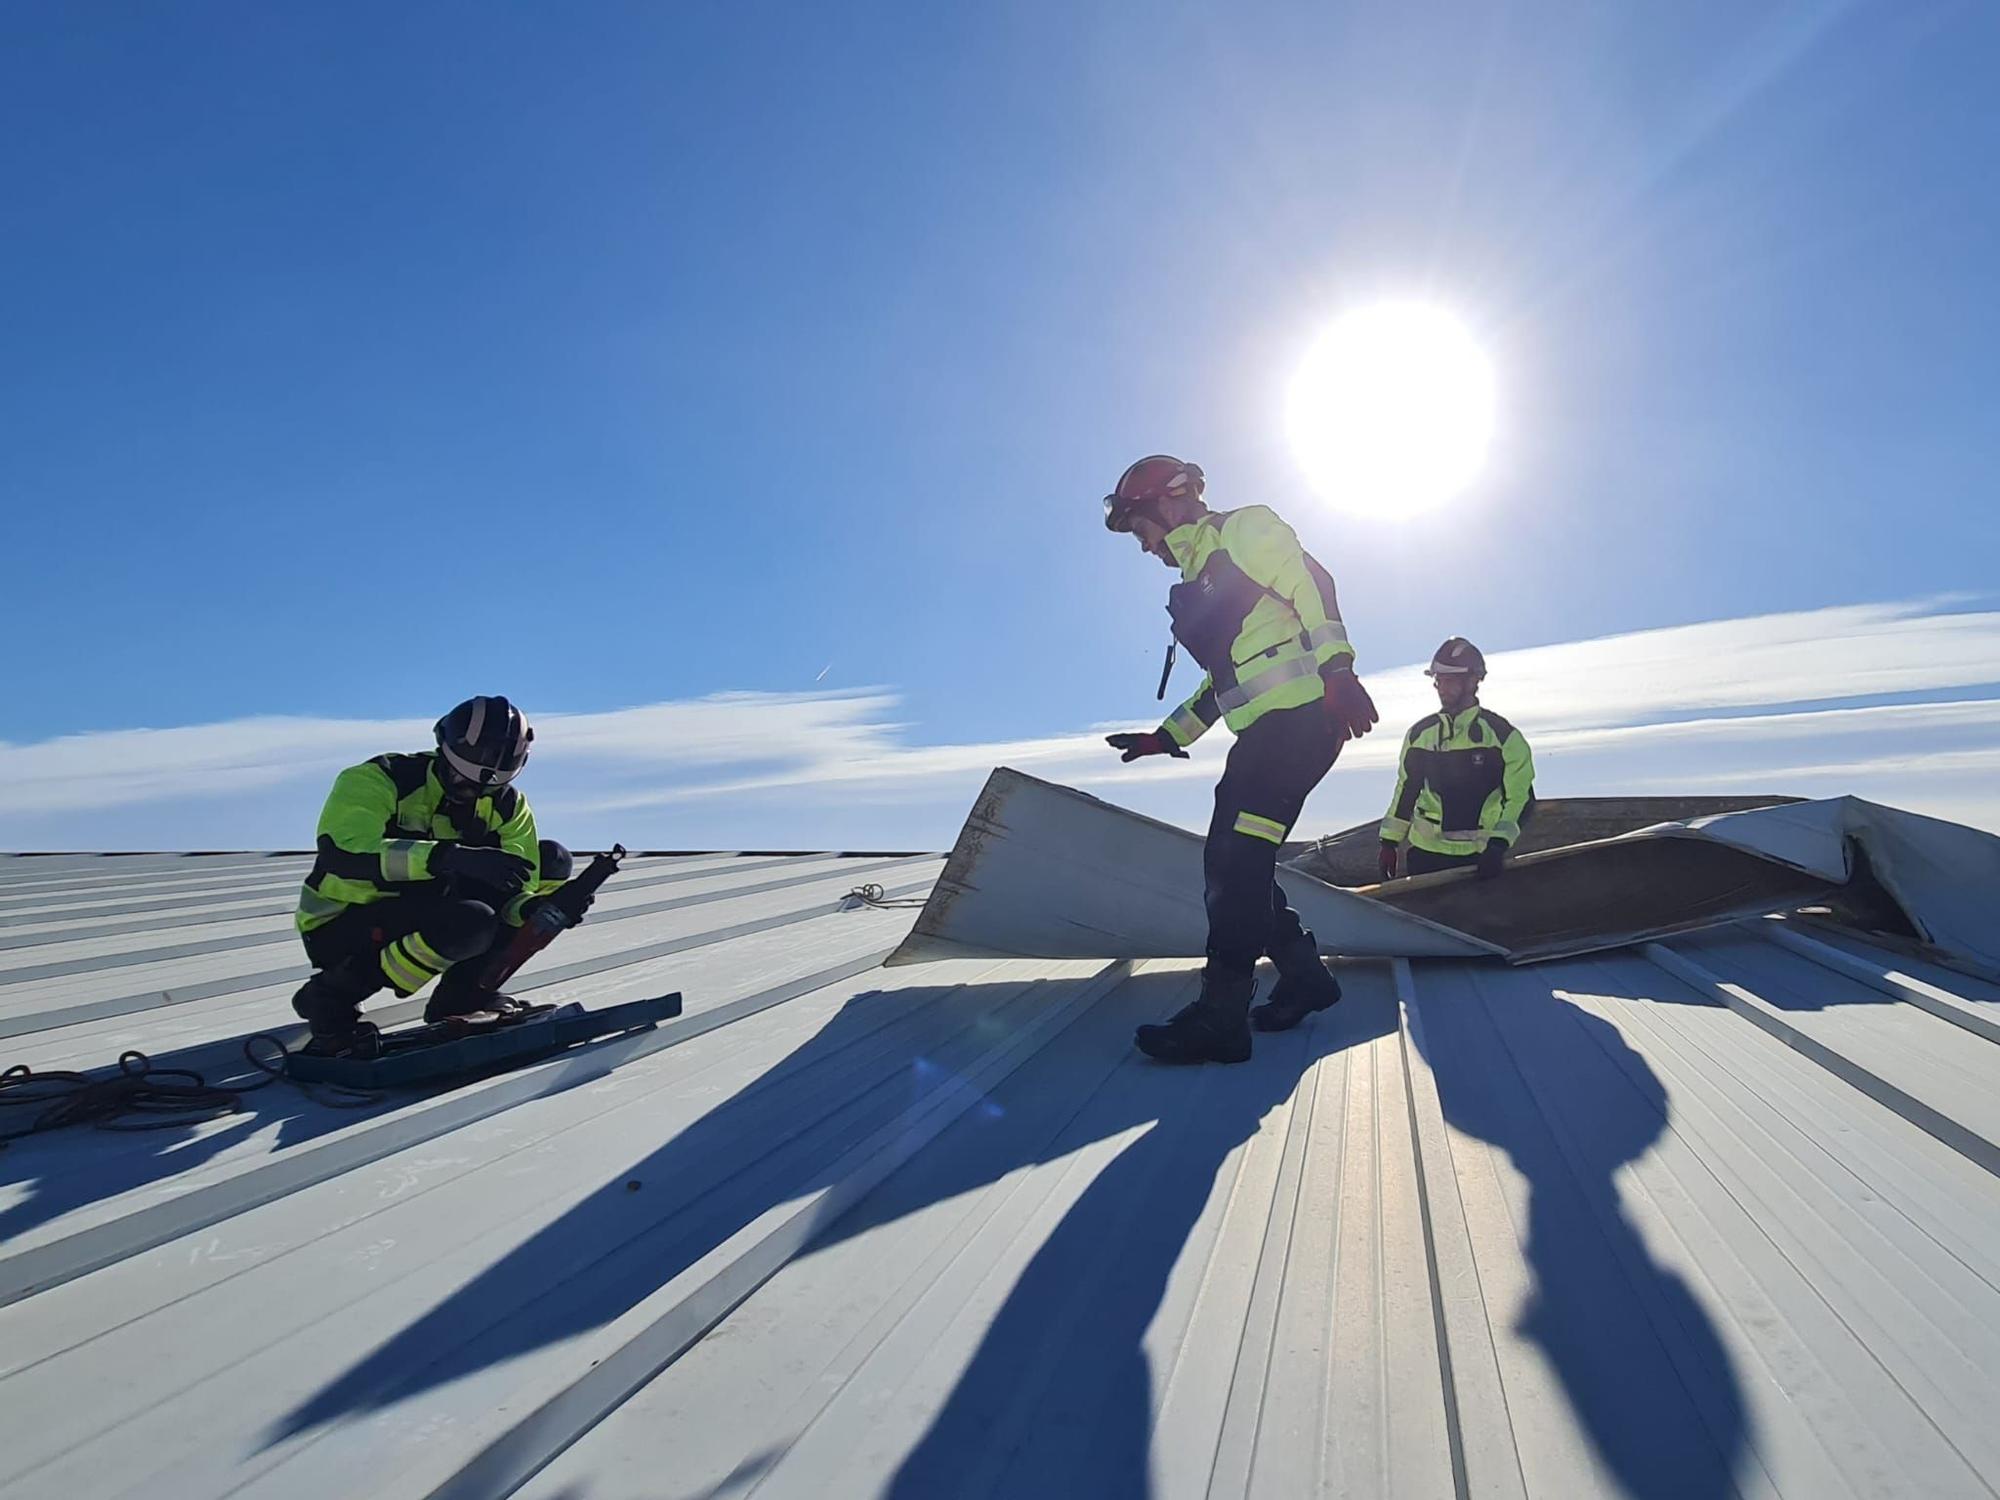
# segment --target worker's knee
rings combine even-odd
[[[495,909],[485,902],[473,900],[456,900],[444,904],[436,914],[425,922],[420,935],[438,956],[450,962],[457,962],[483,952],[490,947],[498,931],[499,919]]]
[[[561,882],[569,880],[573,872],[573,856],[566,846],[554,840],[545,839],[540,841],[539,852],[539,879],[544,882]]]

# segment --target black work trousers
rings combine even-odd
[[[1281,846],[1309,795],[1334,764],[1345,737],[1321,699],[1305,706],[1266,713],[1236,737],[1217,788],[1204,857],[1208,962],[1222,972],[1248,973],[1263,954],[1283,952],[1303,936],[1302,924],[1274,877]]]
[[[514,929],[501,921],[496,913],[509,902],[510,894],[460,880],[446,879],[408,886],[391,899],[351,908],[322,927],[302,936],[309,960],[315,969],[327,970],[355,958],[373,964],[387,945],[414,934],[448,965],[485,954],[512,939]],[[539,844],[539,868],[543,881],[568,881],[573,870],[572,853],[560,842],[544,839]]]
[[[453,964],[486,953],[504,934],[493,903],[457,894],[450,883],[433,882],[387,900],[351,908],[327,924],[302,936],[308,959],[315,969],[332,969],[351,960],[387,985],[388,977],[375,967],[383,948],[414,933],[439,957]]]

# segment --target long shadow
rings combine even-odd
[[[1422,1036],[1450,1125],[1503,1148],[1529,1184],[1526,1254],[1535,1288],[1513,1331],[1536,1343],[1556,1373],[1580,1426],[1625,1495],[1643,1500],[1701,1500],[1738,1494],[1732,1475],[1748,1444],[1742,1390],[1709,1317],[1679,1276],[1654,1262],[1620,1202],[1615,1172],[1654,1144],[1668,1119],[1664,1086],[1612,1026],[1556,997],[1544,982],[1506,970],[1490,1005],[1477,971],[1458,965],[1452,993],[1430,991]],[[884,1492],[904,1500],[946,1494],[1148,1496],[1154,1492],[1153,1386],[1142,1343],[1176,1261],[1228,1155],[1312,1061],[1390,1030],[1396,1018],[1386,996],[1372,1013],[1361,987],[1305,1041],[1266,1041],[1251,1067],[1168,1080],[1172,1087],[1144,1092],[1142,1110],[1114,1111],[1065,1136],[1066,1147],[1147,1115],[1156,1123],[1101,1171],[1030,1261],[945,1405]],[[850,1235],[915,1206],[892,1198],[840,1225]],[[1297,1048],[1279,1068],[1264,1063],[1287,1043]]]
[[[1290,1097],[1315,1062],[1395,1029],[1395,1012],[1385,986],[1354,986],[1347,1002],[1293,1034],[1259,1039],[1250,1065],[1175,1071],[1136,1060],[1039,1154],[1058,1154],[1137,1125],[1148,1127],[1095,1176],[1026,1266],[938,1415],[882,1493],[905,1500],[956,1494],[1150,1496],[1156,1380],[1143,1344],[1178,1262],[1227,1162],[1273,1107]],[[842,1221],[841,1233],[855,1235],[879,1214]],[[887,1214],[912,1206],[890,1200]]]
[[[1669,1125],[1669,1099],[1661,1080],[1614,1026],[1554,993],[1558,987],[1619,995],[1620,967],[1585,960],[1515,971],[1465,965],[1416,965],[1421,1025],[1414,1029],[1437,1083],[1443,1113],[1450,1126],[1504,1149],[1528,1187],[1525,1254],[1535,1281],[1513,1330],[1533,1342],[1547,1359],[1587,1439],[1626,1497],[1636,1500],[1697,1500],[1738,1495],[1734,1475],[1750,1439],[1742,1387],[1712,1320],[1684,1279],[1654,1259],[1625,1208],[1616,1174],[1651,1148]],[[1674,1003],[1649,994],[1640,1003]]]
[[[1087,981],[868,990],[849,999],[817,1032],[752,1082],[727,1089],[719,1104],[656,1149],[609,1176],[598,1188],[505,1254],[283,1418],[269,1436],[272,1443],[345,1415],[387,1405],[610,1322],[772,1207],[829,1184],[842,1148],[882,1125]]]
[[[603,1324],[621,1315],[771,1207],[828,1183],[841,1145],[888,1121],[1087,982],[1046,981],[874,992],[857,995],[787,1058],[566,1211],[319,1390],[272,1429],[270,1442],[458,1380]],[[1125,1461],[1145,1452],[1151,1401],[1139,1339],[1221,1161],[1293,1087],[1311,1054],[1297,1037],[1277,1039],[1251,1067],[1173,1072],[1139,1062],[1152,1086],[1039,1100],[1031,1114],[1045,1126],[1030,1132],[1004,1129],[998,1104],[963,1117],[987,1143],[920,1156],[934,1170],[892,1178],[899,1187],[837,1223],[815,1248],[996,1179],[1018,1167],[1143,1124],[1151,1127],[1101,1175],[1040,1254],[996,1328],[997,1351],[1031,1344],[1053,1306],[1075,1307],[1071,1325],[1097,1330],[1069,1348],[1066,1380],[1082,1361],[1095,1366],[1099,1408]],[[1090,1053],[1096,1080],[1124,1063],[1128,1021],[1167,1007],[1190,982],[1186,975],[1165,974],[1128,981],[1116,995],[1117,1026],[1098,1032],[1115,1061]],[[1010,1388],[1005,1352],[985,1356],[950,1418],[953,1430]],[[1121,1472],[1105,1432],[1081,1428],[1070,1457],[1108,1473]],[[1059,1044],[1031,1062],[1017,1080],[1079,1054]],[[1106,1262],[1101,1248],[1114,1223],[1125,1225],[1117,1263]]]
[[[1395,1006],[1365,985],[1307,1031],[1259,1041],[1257,1058],[1242,1068],[1166,1071],[1124,1055],[1123,1020],[1168,1008],[1184,976],[1134,979],[1112,999],[1119,1026],[1075,1023],[1094,1038],[1040,1056],[958,1126],[950,1149],[925,1152],[815,1241],[814,1252],[1035,1164],[1129,1133],[1035,1252],[931,1425],[886,1490],[899,1498],[975,1492],[1144,1496],[1152,1493],[1154,1382],[1143,1345],[1182,1252],[1230,1156],[1316,1060],[1392,1030]],[[1622,1203],[1616,1174],[1657,1142],[1669,1118],[1665,1086],[1613,1027],[1551,993],[1576,964],[1524,973],[1467,965],[1420,968],[1421,1039],[1451,1127],[1502,1148],[1528,1185],[1524,1253],[1535,1281],[1513,1330],[1538,1347],[1619,1493],[1642,1500],[1732,1496],[1749,1433],[1741,1385],[1709,1315],[1681,1277],[1653,1259]],[[859,994],[786,1058],[590,1194],[334,1378],[272,1428],[270,1443],[455,1382],[612,1321],[769,1208],[828,1182],[841,1145],[888,1121],[1083,981]],[[1091,1072],[1086,1054],[1101,1043],[1122,1050]]]

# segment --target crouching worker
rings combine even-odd
[[[386,988],[406,998],[437,978],[425,1020],[519,1009],[521,1003],[480,984],[493,952],[505,947],[538,901],[569,878],[571,857],[563,845],[539,839],[530,804],[512,783],[527,760],[534,733],[520,711],[504,697],[477,697],[460,704],[437,722],[435,751],[380,755],[338,774],[318,822],[316,862],[302,889],[296,922],[315,973],[293,998],[293,1009],[310,1024],[312,1052],[367,1056],[376,1049],[376,1028],[360,1019],[361,1002]]]

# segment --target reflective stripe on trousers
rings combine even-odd
[[[1287,824],[1246,811],[1237,814],[1234,824],[1234,831],[1255,837],[1282,846],[1287,832]]]
[[[381,950],[379,962],[383,972],[400,994],[411,995],[450,965],[419,933],[412,932],[388,944]]]

